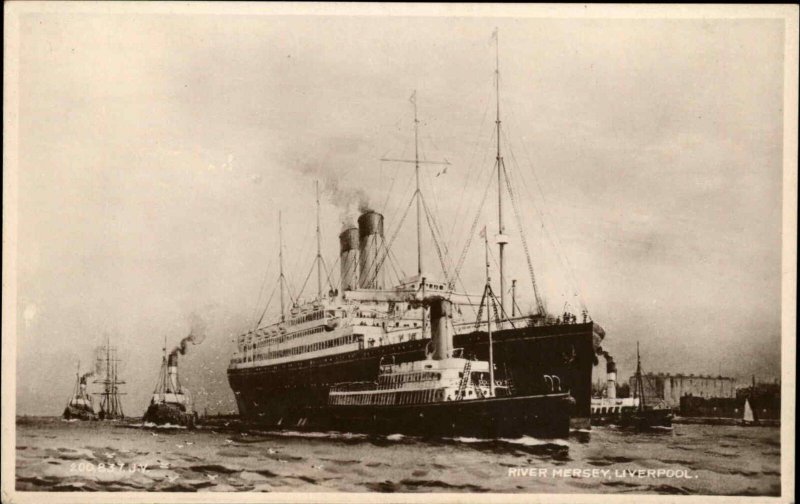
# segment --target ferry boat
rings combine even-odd
[[[557,389],[545,394],[517,395],[504,383],[494,382],[493,362],[462,358],[460,351],[454,351],[448,326],[451,309],[450,301],[435,295],[427,300],[431,305],[432,351],[424,359],[397,364],[389,363],[381,365],[377,382],[347,383],[334,385],[329,391],[328,404],[332,428],[343,430],[385,434],[398,433],[442,437],[469,436],[485,439],[500,438],[513,438],[529,435],[539,437],[566,437],[569,433],[571,412],[575,403],[568,392]]]
[[[589,428],[592,371],[605,331],[589,317],[588,312],[549,314],[539,294],[525,236],[520,233],[534,295],[535,313],[520,315],[514,293],[508,297],[508,282],[504,268],[504,251],[509,242],[502,214],[503,201],[510,195],[512,186],[500,150],[500,114],[497,108],[498,145],[492,176],[497,175],[499,215],[497,238],[499,261],[499,299],[492,309],[481,296],[455,290],[466,252],[454,263],[443,265],[441,274],[433,275],[423,265],[423,222],[427,222],[440,262],[445,263],[444,246],[436,240],[436,220],[419,186],[420,165],[438,162],[419,159],[417,148],[412,160],[384,160],[413,163],[416,176],[416,189],[400,221],[392,224],[393,233],[386,237],[382,213],[364,208],[357,220],[357,227],[349,226],[339,234],[339,282],[334,284],[320,249],[319,188],[317,192],[316,258],[317,292],[314,298],[305,302],[289,291],[283,268],[283,241],[279,215],[279,273],[275,289],[280,292],[280,316],[270,322],[260,318],[250,330],[238,336],[227,374],[242,420],[270,426],[294,428],[325,423],[331,386],[349,382],[376,382],[387,359],[398,365],[426,360],[431,339],[429,306],[418,301],[436,293],[453,304],[451,324],[454,343],[466,360],[488,361],[491,347],[499,381],[505,381],[515,396],[547,395],[559,387],[576,399],[571,423],[574,428]],[[394,240],[412,206],[416,206],[417,274],[388,283]],[[415,94],[413,94],[415,142],[419,125]],[[514,216],[520,221],[521,213],[512,197]],[[480,310],[492,311],[492,317],[484,319]],[[478,234],[475,221],[469,235]],[[493,345],[489,345],[489,330],[493,336]]]

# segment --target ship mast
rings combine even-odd
[[[416,189],[415,193],[416,203],[417,233],[418,271],[418,275],[421,280],[422,277],[422,253],[421,222],[421,208],[420,199],[421,195],[420,191],[419,168],[418,129],[419,123],[417,110],[416,89],[412,96],[412,102],[414,106],[414,125],[415,147],[415,171]],[[424,316],[423,321],[424,324]],[[424,327],[423,332],[424,335]]]
[[[487,314],[487,329],[489,348],[489,370],[490,396],[494,398],[495,392],[494,370],[493,355],[493,343],[491,323],[491,310],[489,306],[491,294],[491,286],[489,257],[488,238],[486,234],[486,228],[484,225],[485,262],[486,266],[486,284],[484,294],[484,298],[486,302]]]
[[[282,215],[279,210],[279,256],[280,274],[279,278],[280,288],[281,317],[281,322],[285,322],[285,309],[284,288],[284,284],[285,280],[283,266],[283,252],[282,229]]]
[[[639,343],[637,340],[637,360],[636,381],[636,385],[639,390],[639,411],[644,410],[645,405],[644,388],[642,375],[640,355],[639,348]]]
[[[315,181],[316,205],[316,229],[317,251],[317,256],[316,258],[317,264],[318,299],[322,300],[322,267],[321,244],[320,221],[320,212],[319,189],[319,180]]]
[[[499,87],[500,74],[499,69],[499,34],[496,27],[493,35],[496,45],[496,68],[495,72],[496,94],[496,131],[497,139],[496,160],[498,192],[498,235],[497,239],[499,248],[499,265],[500,298],[501,312],[505,315],[505,288],[504,265],[504,248],[507,242],[505,234],[505,228],[503,220],[503,199],[502,184],[505,173],[505,168],[503,158],[501,152],[501,127],[500,110]]]

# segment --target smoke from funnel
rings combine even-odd
[[[182,339],[178,345],[170,352],[170,357],[176,356],[179,354],[184,355],[188,352],[189,344],[196,345],[202,343],[205,338],[205,334],[206,324],[197,314],[193,313],[190,317],[190,331],[188,335]]]
[[[333,205],[340,209],[340,219],[345,227],[352,227],[355,215],[372,210],[368,193],[360,188],[341,187],[339,174],[330,168],[325,169],[327,159],[315,160],[289,160],[290,165],[301,173],[315,179],[320,180],[322,192]],[[329,139],[330,151],[326,157],[342,155],[346,156],[357,151],[358,144],[348,139]]]

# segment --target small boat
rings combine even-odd
[[[633,402],[627,407],[620,407],[612,417],[604,417],[602,422],[595,423],[610,423],[626,428],[633,428],[639,431],[671,429],[673,416],[672,410],[668,407],[648,404],[645,392],[639,347],[637,342],[637,368],[635,377]]]
[[[199,416],[192,409],[187,390],[181,386],[178,376],[178,352],[174,349],[167,357],[165,344],[164,355],[158,381],[149,405],[143,417],[143,422],[159,425],[183,426],[189,428],[194,428]]]
[[[759,421],[755,418],[753,410],[748,399],[746,397],[744,407],[743,417],[741,421],[741,425],[746,426],[750,426],[759,425]]]
[[[648,430],[662,428],[671,428],[672,424],[673,414],[671,408],[662,406],[647,405],[638,341],[637,344],[637,368],[635,378],[635,384],[634,397],[638,397],[638,405],[637,409],[624,416],[622,426],[632,426],[639,430]]]
[[[80,364],[78,364],[78,370],[76,374],[76,381],[73,393],[62,415],[65,420],[97,420],[97,415],[95,412],[91,397],[86,390],[86,377],[92,373],[80,375]]]

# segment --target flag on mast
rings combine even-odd
[[[486,226],[484,225],[480,232],[479,236],[482,238],[486,238]]]
[[[409,101],[413,104],[416,104],[416,94],[417,94],[416,90],[415,90],[410,97]]]

